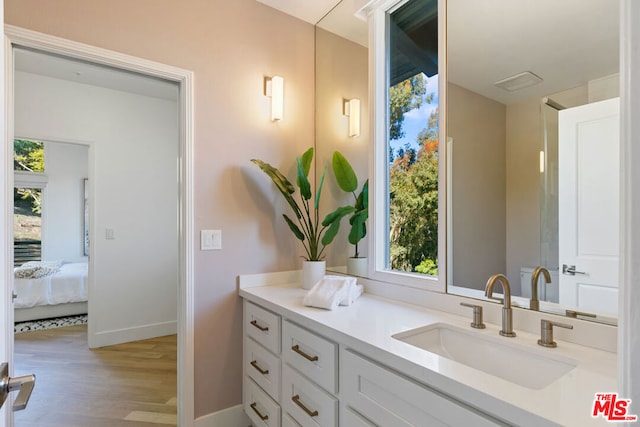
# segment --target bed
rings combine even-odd
[[[53,274],[49,274],[43,277],[25,278],[14,278],[14,289],[17,296],[14,302],[15,314],[15,322],[19,322],[81,314],[87,313],[87,292],[88,263],[62,263]]]

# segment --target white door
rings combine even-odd
[[[608,100],[559,111],[559,263],[560,267],[559,300],[561,305],[577,308],[582,311],[616,315],[618,305],[619,204],[619,154],[620,130],[619,98]]]
[[[0,362],[12,362],[12,349],[13,333],[10,317],[12,313],[10,298],[10,288],[6,282],[9,256],[7,252],[8,246],[7,232],[9,223],[7,210],[8,200],[7,163],[8,165],[6,142],[7,131],[5,117],[5,80],[4,76],[5,62],[5,45],[4,40],[0,45],[0,100],[0,142],[0,172],[0,191],[2,192],[0,206],[0,331]],[[3,405],[0,409],[0,427],[4,427],[9,425],[11,412],[7,410],[8,405]],[[4,22],[4,0],[0,0],[0,22]]]

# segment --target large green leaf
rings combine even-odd
[[[339,231],[340,221],[334,221],[331,225],[325,232],[322,238],[322,244],[326,246],[330,244],[334,239],[338,232]]]
[[[368,215],[368,211],[361,211],[351,216],[350,222],[352,225],[348,238],[349,242],[355,246],[366,234],[366,227],[365,222]]]
[[[318,210],[319,208],[320,197],[321,195],[323,185],[325,178],[327,168],[325,167],[322,174],[319,182],[318,185],[315,198],[315,209]]]
[[[322,225],[326,227],[327,226],[331,225],[335,222],[339,222],[339,220],[350,213],[354,212],[355,208],[352,206],[344,206],[338,208],[334,211],[330,213],[326,216],[322,222]]]
[[[258,165],[265,174],[270,177],[273,182],[281,193],[296,215],[297,218],[301,218],[302,212],[294,198],[291,195],[296,191],[292,183],[277,169],[269,164],[258,159],[250,159],[254,164]]]
[[[358,183],[357,177],[352,167],[343,155],[336,150],[333,154],[332,163],[333,170],[338,184],[343,191],[352,193],[357,189]]]
[[[306,200],[309,200],[311,197],[311,187],[309,182],[305,173],[304,166],[300,157],[296,158],[297,164],[297,182],[300,189],[301,196]]]
[[[301,158],[305,173],[305,177],[306,175],[308,177],[310,170],[313,157],[314,153],[314,148],[312,147],[306,151],[302,154]]]
[[[296,224],[285,214],[283,214],[283,216],[289,227],[294,234],[299,240],[304,241],[305,237],[304,235]]]

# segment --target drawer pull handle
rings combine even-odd
[[[302,409],[305,413],[311,417],[315,417],[319,414],[317,410],[312,411],[305,406],[300,400],[300,399],[299,395],[296,395],[292,397],[292,401]]]
[[[269,370],[268,369],[266,370],[262,369],[258,364],[256,360],[254,360],[249,363],[255,368],[255,369],[263,375],[265,375],[269,374]]]
[[[303,351],[301,349],[300,351],[299,345],[294,345],[294,346],[290,348],[295,352],[302,356],[308,360],[312,362],[318,361],[318,356],[311,356]]]
[[[257,408],[257,403],[255,402],[250,405],[250,406],[253,410],[258,416],[262,421],[268,420],[268,415],[262,415]]]
[[[250,324],[257,328],[261,331],[265,332],[269,330],[269,327],[265,326],[260,326],[255,319],[250,322]]]

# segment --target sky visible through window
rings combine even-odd
[[[438,109],[438,74],[431,77],[426,77],[423,73],[422,75],[426,81],[426,96],[432,94],[433,98],[430,103],[423,102],[420,108],[411,110],[404,114],[404,121],[403,126],[404,136],[398,139],[389,142],[394,154],[397,153],[398,149],[405,148],[407,145],[417,151],[419,147],[417,140],[418,134],[427,126],[431,114]]]

